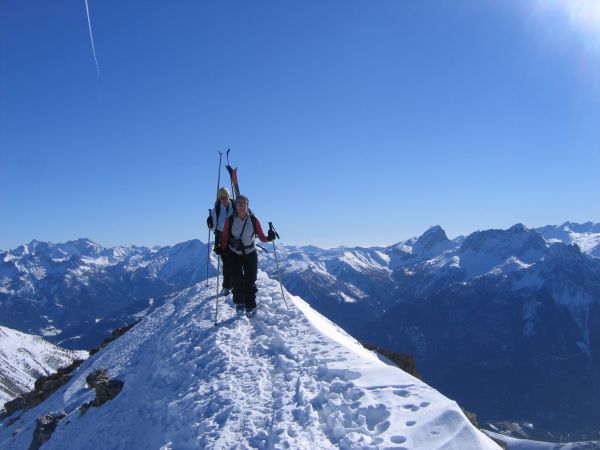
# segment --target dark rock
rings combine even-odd
[[[89,351],[90,356],[98,352],[105,347],[110,343],[118,338],[124,334],[136,325],[141,319],[132,323],[116,329],[112,331],[110,336],[103,341],[99,346]]]
[[[94,406],[99,406],[110,400],[111,400],[119,394],[123,387],[123,382],[118,380],[109,380],[100,382],[95,386],[96,392],[96,398]]]
[[[55,373],[47,376],[43,376],[37,379],[34,385],[34,390],[43,390],[43,386],[46,382],[50,381],[63,379],[64,376],[70,374],[83,363],[84,360],[78,359],[73,361],[70,365],[63,368],[58,369]]]
[[[461,409],[462,411],[470,422],[477,428],[479,428],[479,424],[478,423],[476,414],[472,412],[466,410],[462,408]]]
[[[55,430],[58,424],[66,415],[65,413],[62,412],[58,413],[51,413],[36,419],[36,427],[34,431],[32,441],[29,447],[29,450],[38,450],[45,442],[49,440],[52,434]]]
[[[80,406],[79,411],[80,409],[81,414],[85,414],[89,409],[92,405],[92,402],[87,402]]]
[[[382,347],[364,343],[361,344],[368,349],[376,352],[384,356],[404,371],[420,379],[420,375],[417,373],[416,369],[415,360],[413,355],[405,354],[399,352],[395,352],[382,348]]]
[[[84,404],[79,408],[83,415],[90,407],[98,407],[116,397],[120,392],[124,386],[124,382],[114,379],[110,379],[105,368],[101,368],[91,373],[86,377],[86,381],[89,386],[94,388],[96,392],[96,396],[95,399]]]
[[[18,410],[27,410],[39,404],[43,401],[48,398],[57,390],[71,379],[71,373],[83,363],[83,360],[76,360],[71,364],[64,368],[59,369],[56,373],[38,378],[34,384],[34,390],[24,394],[8,402],[4,405],[4,409],[0,414],[0,420],[8,417]]]

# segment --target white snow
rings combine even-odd
[[[8,401],[23,393],[32,389],[35,381],[40,376],[50,374],[59,368],[67,366],[75,359],[86,359],[88,354],[86,351],[77,351],[65,350],[50,343],[37,336],[26,334],[0,325],[0,408]]]
[[[548,243],[552,243],[561,242],[569,244],[576,244],[582,252],[596,257],[600,257],[600,225],[589,222],[584,224],[566,222],[559,226],[547,226],[538,229]]]
[[[348,295],[341,291],[338,291],[337,294],[344,302],[349,303],[356,303],[356,299]]]
[[[339,262],[343,262],[358,272],[370,272],[374,270],[382,270],[391,273],[391,270],[382,263],[389,264],[389,258],[385,259],[382,261],[376,261],[367,254],[363,254],[348,250],[343,252],[338,258]]]
[[[51,325],[49,325],[41,330],[42,337],[43,336],[55,336],[61,333],[63,331]]]
[[[71,381],[45,402],[26,412],[13,424],[0,427],[0,449],[28,448],[36,418],[50,411],[64,410],[67,414],[43,448],[48,449],[80,448],[265,449],[384,449],[498,449],[497,445],[470,424],[456,404],[426,384],[379,358],[299,298],[285,293],[289,309],[283,303],[279,284],[261,272],[259,276],[258,313],[255,318],[237,317],[229,299],[220,301],[220,325],[214,325],[216,279],[208,289],[201,283],[174,295],[127,333],[84,363]],[[94,397],[93,391],[86,387],[85,378],[91,371],[102,367],[108,369],[110,375],[124,382],[124,388],[115,399],[82,415],[77,408]]]

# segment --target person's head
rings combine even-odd
[[[248,210],[249,202],[249,198],[243,195],[239,195],[236,199],[236,206],[238,213],[242,213],[242,215],[243,215],[247,214]]]
[[[229,191],[224,187],[223,187],[218,190],[218,197],[219,201],[225,205],[227,205],[229,201],[230,195]]]

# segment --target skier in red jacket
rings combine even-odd
[[[249,211],[249,201],[246,196],[240,195],[236,198],[237,213],[227,218],[223,228],[221,239],[221,249],[228,252],[228,256],[233,284],[233,301],[238,312],[245,310],[248,317],[254,316],[256,304],[257,255],[255,241],[255,235],[263,242],[269,242],[274,240],[276,236],[274,231],[270,229],[266,237],[263,231],[259,220]]]

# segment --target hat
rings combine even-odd
[[[241,202],[243,201],[249,204],[249,198],[243,195],[238,195],[235,201],[236,203],[236,204]]]
[[[218,197],[225,196],[225,195],[229,198],[231,197],[230,193],[226,187],[223,187],[218,190]]]

